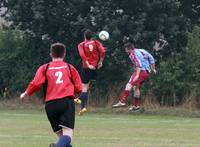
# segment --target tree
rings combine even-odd
[[[27,41],[25,37],[24,39],[23,33],[19,31],[6,31],[0,30],[0,52],[1,50],[0,59],[0,78],[4,84],[5,88],[6,86],[10,92],[13,92],[14,90],[22,88],[25,83],[26,83],[28,78],[30,78],[30,72],[28,68],[30,68],[30,62],[28,61],[30,56],[32,56],[31,52],[27,50]],[[35,67],[31,67],[32,70]]]
[[[200,95],[199,89],[200,85],[200,36],[200,27],[196,26],[195,26],[191,33],[188,34],[188,44],[186,53],[185,64],[186,65],[185,69],[185,73],[186,77],[185,77],[187,81],[186,85],[188,88],[188,90],[189,94],[193,96],[198,98]]]
[[[157,64],[160,64],[160,73],[157,78],[152,80],[154,86],[153,89],[146,84],[146,89],[151,89],[160,98],[162,94],[164,99],[175,95],[175,100],[180,90],[178,85],[172,81],[177,81],[181,79],[182,70],[177,67],[184,66],[181,59],[185,52],[185,48],[187,44],[187,33],[191,28],[191,19],[188,19],[190,12],[186,13],[186,1],[182,0],[110,0],[106,1],[96,0],[92,0],[88,1],[84,0],[36,0],[2,0],[3,4],[2,6],[7,8],[4,18],[11,23],[10,29],[22,30],[26,36],[28,34],[29,41],[27,46],[29,47],[28,53],[20,49],[22,55],[30,54],[29,58],[26,62],[22,61],[27,68],[31,69],[49,60],[48,53],[49,52],[48,48],[52,42],[63,42],[67,47],[68,62],[69,61],[79,67],[80,67],[81,63],[77,50],[77,44],[83,40],[83,33],[84,29],[89,28],[96,32],[98,32],[103,29],[107,30],[110,34],[111,38],[108,42],[103,42],[107,49],[107,54],[103,69],[101,71],[99,78],[101,79],[97,84],[102,93],[108,93],[108,86],[119,86],[119,83],[123,83],[127,82],[129,75],[133,69],[127,61],[128,56],[124,53],[123,46],[123,40],[127,37],[132,38],[135,42],[137,48],[145,48],[151,51],[152,42],[161,37],[167,39],[170,44],[167,49],[157,53]],[[23,77],[25,73],[21,73],[19,76]],[[176,66],[174,66],[173,62],[177,62]],[[170,75],[170,79],[164,78]],[[17,62],[21,58],[16,58]],[[166,92],[165,87],[169,87]],[[191,17],[195,20],[197,18]]]
[[[184,16],[186,16],[189,20],[190,25],[191,27],[191,31],[195,25],[200,24],[200,2],[197,0],[180,0],[181,6],[181,11],[183,12]]]

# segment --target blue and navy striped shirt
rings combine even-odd
[[[155,61],[153,57],[149,52],[144,49],[138,49],[137,48],[133,49],[133,50],[129,56],[130,60],[131,58],[132,63],[136,65],[136,67],[140,68],[142,70],[148,70],[150,73],[151,68],[150,66],[151,64],[155,64]]]

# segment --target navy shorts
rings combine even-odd
[[[87,68],[83,68],[81,74],[81,78],[83,83],[86,84],[90,82],[91,81],[96,81],[97,77],[97,70],[92,70]]]
[[[73,99],[69,98],[70,97],[66,97],[64,98],[52,101],[47,102],[45,106],[46,113],[49,121],[51,125],[54,132],[56,132],[60,131],[63,127],[67,127],[73,129],[74,129],[75,119],[75,105]]]

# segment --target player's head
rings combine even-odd
[[[91,30],[87,29],[84,33],[84,37],[87,41],[88,40],[92,39],[93,35],[93,32]]]
[[[135,48],[133,43],[132,42],[128,42],[124,45],[125,51],[126,53],[130,54],[134,48]]]
[[[52,58],[64,58],[66,54],[66,46],[64,44],[60,43],[54,43],[53,45],[52,43],[50,50],[50,54]]]

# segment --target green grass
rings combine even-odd
[[[73,143],[74,147],[200,147],[200,118],[189,118],[169,116],[144,115],[124,114],[116,114],[111,113],[107,114],[103,113],[89,113],[82,117],[76,116],[76,126],[74,134]],[[46,116],[45,112],[37,110],[0,110],[0,147],[48,147],[49,143],[54,142],[57,138],[52,132]]]

